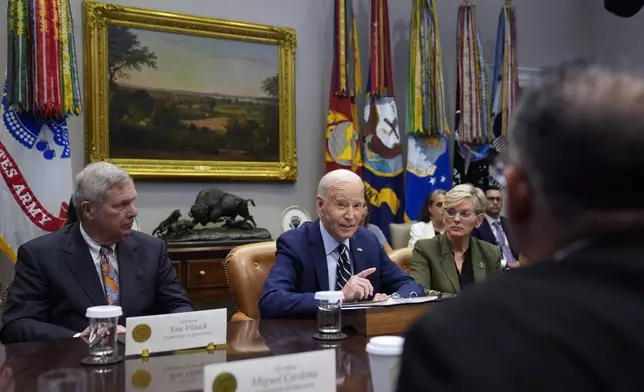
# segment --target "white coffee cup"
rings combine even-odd
[[[396,390],[399,372],[401,355],[403,350],[404,338],[397,336],[379,336],[371,338],[366,347],[366,351],[369,355],[369,359],[373,392],[392,392]]]

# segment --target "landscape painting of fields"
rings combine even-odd
[[[108,34],[109,108],[109,154],[110,158],[129,159],[206,161],[247,161],[276,162],[280,161],[279,86],[279,48],[275,45],[170,33],[109,25]]]

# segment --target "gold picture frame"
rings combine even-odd
[[[297,165],[295,127],[295,68],[296,34],[294,29],[158,11],[90,1],[84,1],[84,66],[86,150],[88,162],[108,161],[120,166],[136,178],[169,179],[183,178],[252,181],[295,181],[297,177]],[[129,71],[141,73],[146,66],[157,70],[157,56],[139,41],[139,37],[160,34],[153,42],[164,42],[168,37],[216,45],[242,46],[249,43],[259,50],[268,50],[266,45],[275,45],[276,75],[261,81],[261,89],[268,96],[257,98],[254,102],[240,98],[219,98],[225,96],[211,90],[214,98],[174,99],[185,95],[169,92],[162,100],[158,98],[158,91],[178,91],[174,90],[159,90],[168,78],[161,76],[138,78],[156,84],[151,88],[117,83],[116,74],[126,81],[131,75],[123,73],[121,58],[112,53],[114,45],[125,45],[119,37],[124,31],[131,37],[134,31],[137,48],[146,50],[147,62],[129,64]],[[172,123],[182,131],[181,136],[162,119],[154,120],[169,110],[157,110],[157,105],[167,105],[172,100],[173,110],[201,110],[203,99],[212,101],[196,117],[216,113],[217,103],[249,105],[246,112],[238,111],[235,118],[226,116],[224,128],[210,129],[198,121],[214,121],[215,117],[194,120],[172,119]],[[129,97],[145,96],[135,103],[153,112],[147,117],[122,115],[120,111],[124,105],[120,97],[124,96],[126,89]],[[203,159],[207,143],[200,142],[199,137],[219,138],[226,150],[219,150],[217,146],[212,146],[213,160]],[[192,66],[196,66],[197,62],[188,58],[181,58],[180,72],[190,76]],[[184,149],[176,148],[174,139],[161,139],[161,133],[193,145]],[[250,111],[259,118],[278,119],[276,126],[273,121],[249,123]],[[147,152],[135,143],[146,143],[144,138],[156,138]],[[202,158],[194,159],[186,151],[199,149]],[[257,139],[255,131],[248,131],[253,124],[261,131]],[[216,158],[222,151],[229,154],[225,160]],[[174,150],[180,151],[184,158],[174,159]],[[147,133],[142,128],[160,127]],[[189,131],[194,131],[195,138],[185,136]],[[175,86],[183,83],[176,75]],[[198,52],[200,47],[193,43],[192,48]],[[272,89],[264,84],[272,80]],[[235,159],[229,151],[238,151]],[[224,72],[233,68],[228,67],[217,71]],[[140,113],[139,109],[122,109]],[[260,144],[251,144],[253,140],[261,140]],[[238,125],[231,131],[231,122]],[[165,149],[163,159],[159,149]],[[220,61],[233,61],[232,57]],[[110,127],[110,120],[117,124]],[[203,41],[204,37],[213,41]]]

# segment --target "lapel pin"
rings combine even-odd
[[[362,248],[357,248],[358,253],[359,252],[362,252]]]
[[[483,268],[484,270],[485,266],[483,262],[481,262],[480,261],[479,266],[482,270]]]

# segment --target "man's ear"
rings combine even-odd
[[[89,219],[94,219],[94,212],[91,203],[87,201],[85,201],[81,203],[81,210],[80,212],[81,216],[85,216]],[[80,220],[80,215],[79,218]]]
[[[317,196],[316,199],[316,210],[319,217],[321,214],[321,210],[324,203],[324,199],[323,199],[319,196]]]
[[[505,171],[507,194],[505,202],[506,204],[507,217],[509,221],[519,224],[526,221],[531,213],[531,204],[532,204],[530,188],[527,178],[523,169],[516,165],[509,165]]]

